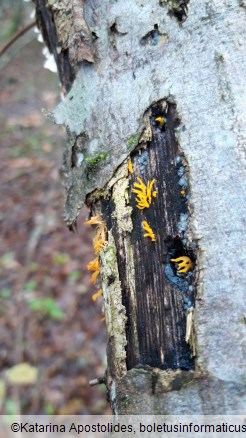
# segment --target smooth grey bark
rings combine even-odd
[[[240,414],[244,413],[245,377],[245,268],[246,264],[245,241],[245,132],[246,108],[245,91],[246,79],[245,20],[246,4],[238,0],[190,1],[182,13],[177,2],[165,1],[87,0],[84,5],[85,29],[84,20],[70,14],[69,30],[65,42],[59,39],[59,30],[52,46],[64,64],[68,61],[70,71],[64,83],[69,92],[53,112],[53,121],[66,127],[68,134],[63,170],[67,195],[65,210],[65,220],[72,229],[86,197],[95,215],[103,210],[99,198],[112,196],[116,207],[115,216],[125,237],[133,231],[132,208],[128,203],[129,187],[126,159],[140,143],[148,148],[153,133],[145,118],[146,111],[158,101],[165,100],[176,105],[180,121],[175,137],[189,167],[189,225],[186,238],[190,245],[195,239],[198,243],[196,265],[197,289],[195,310],[196,356],[195,370],[166,370],[144,367],[128,369],[126,362],[126,332],[127,316],[123,302],[114,235],[109,231],[107,244],[100,254],[105,313],[109,338],[115,338],[110,352],[107,384],[114,413],[148,413],[185,414],[189,413]],[[74,31],[84,33],[86,38],[80,43],[91,47],[94,56],[83,55],[77,60],[69,45]],[[56,13],[56,31],[61,19],[65,24],[68,17],[59,7],[58,2],[36,0],[37,6],[47,7],[51,15]],[[129,282],[133,294],[136,287],[133,273],[135,264],[131,244],[125,245],[129,266]],[[74,11],[78,6],[78,1],[66,0],[64,10]],[[113,272],[115,281],[110,285],[106,280]],[[66,69],[60,68],[61,81]],[[69,49],[73,59],[69,61]]]

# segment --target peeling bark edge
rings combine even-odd
[[[91,63],[94,62],[92,40],[92,36],[84,18],[83,7],[83,0],[70,0],[69,5],[63,0],[54,3],[49,0],[33,0],[36,6],[36,19],[37,25],[41,32],[45,42],[50,52],[54,55],[58,70],[60,81],[64,88],[64,94],[69,91],[75,78],[77,68],[80,63],[84,61]]]
[[[33,0],[36,6],[36,19],[37,25],[41,32],[44,40],[49,50],[54,56],[57,65],[59,77],[62,85],[67,92],[70,89],[75,78],[75,73],[70,63],[68,49],[58,52],[58,41],[56,28],[53,17],[51,11],[47,7],[46,0]]]

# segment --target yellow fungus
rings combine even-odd
[[[89,262],[88,266],[87,264],[87,269],[90,271],[95,271],[99,269],[99,261],[97,256],[93,261]]]
[[[134,185],[135,189],[134,187],[131,191],[137,195],[136,197],[137,207],[138,208],[142,210],[145,208],[149,208],[150,205],[152,201],[152,197],[156,197],[157,195],[157,191],[153,191],[153,184],[155,183],[155,179],[154,179],[150,182],[149,180],[146,187],[142,180],[138,177],[137,178],[137,179],[139,183],[135,182]]]
[[[171,259],[171,261],[177,263],[178,265],[178,272],[181,273],[185,273],[192,269],[193,269],[194,265],[190,258],[187,256],[182,256],[175,259]]]
[[[93,261],[89,262],[88,266],[87,264],[87,269],[90,271],[94,271],[90,279],[90,280],[94,285],[96,282],[96,280],[98,276],[100,273],[100,266],[98,257],[96,257]]]
[[[97,225],[96,230],[96,234],[93,240],[93,242],[94,252],[97,257],[93,260],[87,265],[87,269],[90,271],[94,271],[92,275],[91,276],[90,281],[94,284],[96,283],[98,275],[99,275],[101,270],[98,256],[101,250],[104,246],[106,242],[106,232],[107,232],[105,220],[104,222],[99,215],[97,216],[92,216],[91,219],[85,222],[86,225]],[[94,295],[93,293],[92,300],[94,301],[102,294],[102,290],[100,288]]]
[[[155,179],[154,179],[150,182],[148,182],[147,187],[147,200],[149,203],[150,205],[151,201],[151,193],[153,197],[156,197],[157,196],[157,192],[155,191],[152,192],[152,188],[154,183],[155,183]]]
[[[143,221],[142,223],[143,227],[146,232],[144,235],[144,237],[150,237],[153,242],[157,241],[156,240],[155,235],[153,231],[147,222],[148,221]]]
[[[94,252],[97,257],[87,265],[87,269],[90,271],[94,271],[92,275],[91,276],[90,280],[94,285],[96,282],[97,278],[100,273],[100,266],[98,254],[103,247],[106,241],[106,225],[99,215],[97,216],[92,216],[90,220],[86,221],[85,224],[90,225],[97,225],[96,230],[96,234],[93,240]]]
[[[106,241],[106,225],[104,221],[102,220],[100,216],[92,216],[91,219],[85,222],[86,225],[97,225],[96,230],[96,234],[93,240],[94,251],[97,256],[98,254],[103,247]]]
[[[99,215],[97,216],[92,216],[89,221],[83,222],[87,225],[95,225],[95,224],[97,225],[102,223],[103,222],[100,217]]]
[[[105,241],[104,240],[99,238],[97,240],[95,237],[94,242],[94,252],[97,256],[98,254],[103,247],[105,243]]]
[[[94,284],[95,285],[98,275],[100,274],[100,270],[95,271],[91,276],[90,281],[90,282]]]
[[[102,295],[103,292],[102,289],[99,289],[97,292],[92,295],[92,300],[95,301],[96,301],[98,297]]]
[[[128,162],[128,169],[129,173],[131,173],[132,175],[133,171],[133,168],[131,159],[129,157]]]
[[[96,235],[95,236],[93,240],[94,251],[97,256],[98,254],[103,247],[106,241],[106,226],[105,222],[102,221],[97,227]]]
[[[155,118],[155,122],[156,121],[160,123],[160,125],[164,126],[165,122],[165,119],[161,116],[157,116],[159,117]]]

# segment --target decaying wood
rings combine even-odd
[[[189,196],[188,167],[184,157],[179,148],[175,133],[179,124],[179,120],[175,105],[166,101],[159,101],[145,112],[145,126],[137,147],[131,155],[132,171],[128,170],[128,162],[124,163],[118,170],[103,192],[88,197],[88,205],[100,212],[107,224],[108,234],[108,242],[100,253],[102,286],[104,295],[106,321],[108,334],[108,362],[107,385],[110,393],[116,386],[121,394],[122,385],[129,370],[144,369],[152,375],[152,386],[156,384],[159,377],[158,370],[173,370],[172,379],[180,382],[180,387],[191,381],[194,374],[194,347],[194,327],[192,322],[187,332],[187,317],[194,312],[195,298],[195,270],[179,275],[176,265],[170,259],[186,255],[190,257],[195,265],[197,245],[188,238]],[[146,183],[155,179],[154,186],[157,194],[148,208],[141,210],[137,208],[136,196],[132,190],[138,177]],[[148,222],[155,235],[155,241],[144,235],[143,220]],[[121,398],[120,394],[118,402],[111,399],[113,409],[120,413],[125,413],[124,404],[118,403]],[[168,374],[162,376],[166,390],[171,390],[173,386],[168,384]],[[165,122],[163,127],[155,120],[161,116]]]
[[[178,125],[178,117],[175,110],[175,105],[159,102],[151,108],[145,118],[152,132],[150,141],[143,147],[138,148],[131,156],[134,171],[119,178],[118,182],[112,187],[112,195],[109,201],[102,202],[102,214],[108,224],[108,230],[112,232],[116,247],[116,254],[123,305],[127,316],[126,329],[126,357],[127,369],[147,365],[164,369],[191,369],[195,366],[192,352],[185,341],[187,308],[194,306],[195,287],[194,271],[183,274],[178,273],[174,263],[170,262],[171,258],[188,255],[195,260],[194,250],[196,245],[187,239],[189,214],[188,207],[189,190],[188,185],[188,171],[184,157],[181,157],[175,135],[175,129]],[[136,205],[135,195],[131,192],[138,177],[146,183],[154,179],[157,194],[149,208],[140,211]],[[150,238],[144,236],[143,223],[144,219],[150,225],[156,237],[156,242],[152,242]],[[154,119],[164,114],[166,119],[165,127],[158,126]],[[176,285],[181,284],[180,291]],[[123,202],[123,208],[119,207]]]

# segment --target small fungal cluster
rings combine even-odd
[[[96,258],[90,262],[87,266],[88,270],[93,272],[90,280],[95,286],[97,279],[97,278],[100,273],[100,269],[99,254],[101,250],[104,246],[106,241],[106,225],[104,221],[102,220],[100,216],[92,216],[91,219],[85,222],[86,225],[96,225],[96,234],[93,240],[94,254],[95,252]],[[101,294],[102,296],[102,289],[99,289],[94,295],[93,293],[92,300],[95,301]]]
[[[143,210],[150,207],[152,201],[157,195],[157,191],[153,187],[156,181],[153,179],[147,182],[147,185],[145,185],[141,178],[137,177],[138,182],[134,182],[133,186],[132,191],[136,196],[135,198],[136,202],[136,207],[141,210]],[[191,259],[187,256],[179,256],[181,257],[169,259],[170,261],[177,264],[177,272],[180,274],[185,274],[194,268],[194,264]],[[185,175],[185,171],[183,166],[179,166],[178,175],[180,177],[179,184],[182,188],[180,192],[181,196],[186,196],[185,188],[187,187],[187,179]],[[146,220],[143,220],[142,223],[143,229],[145,232],[143,237],[150,238],[152,242],[156,242],[156,237],[152,229]],[[178,224],[178,231],[183,233],[186,229],[186,223],[188,220],[188,214],[181,214],[180,220]],[[159,123],[162,127],[166,123],[163,117],[160,116],[155,118],[155,121]],[[131,159],[128,159],[128,170],[130,174],[133,174],[133,167]],[[177,157],[176,165],[181,163],[181,158]]]
[[[156,242],[156,239],[152,229],[151,228],[147,222],[148,221],[143,221],[142,223],[143,227],[146,232],[144,235],[144,237],[150,237],[153,242]]]
[[[147,185],[145,185],[141,178],[137,177],[138,182],[134,182],[133,186],[132,191],[136,196],[135,198],[136,202],[136,207],[140,210],[144,210],[145,208],[149,208],[151,204],[153,199],[157,196],[157,191],[153,187],[155,183],[155,178],[147,182]],[[152,229],[146,220],[142,220],[142,225],[145,232],[143,237],[150,237],[151,241],[156,242],[156,238],[154,233]],[[129,158],[128,163],[128,169],[129,173],[133,174],[133,168],[131,160]]]
[[[131,173],[133,173],[133,168],[131,159],[128,159],[128,169],[129,173],[133,174]]]
[[[159,116],[155,118],[155,121],[159,123],[162,127],[165,125],[165,120],[163,116]]]
[[[170,259],[170,261],[171,261],[178,264],[178,268],[177,269],[179,273],[185,273],[192,269],[193,269],[194,265],[190,258],[187,256],[182,256],[175,259]]]
[[[155,179],[151,180],[153,181],[148,181],[147,186],[144,184],[142,180],[138,177],[137,176],[138,183],[134,182],[134,189],[132,189],[132,192],[136,194],[137,196],[136,195],[137,208],[142,210],[145,208],[149,208],[152,201],[152,197],[156,197],[158,192],[153,190],[153,186],[155,182]]]

